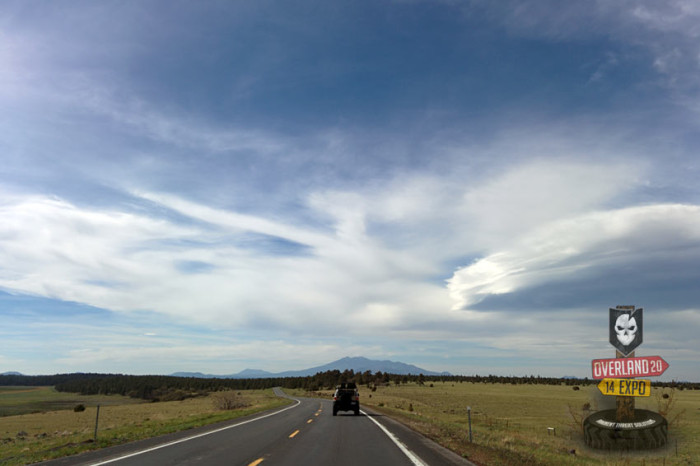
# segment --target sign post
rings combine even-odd
[[[598,380],[598,388],[603,395],[616,397],[616,409],[606,409],[594,412],[583,420],[583,431],[585,444],[594,448],[613,450],[636,450],[663,447],[667,442],[668,422],[662,415],[656,412],[644,409],[635,410],[635,397],[647,397],[651,395],[651,381],[645,378],[663,375],[670,365],[660,356],[649,356],[635,357],[635,349],[643,342],[643,310],[632,306],[618,306],[609,310],[609,340],[616,350],[614,359],[594,359],[591,364],[593,379]]]

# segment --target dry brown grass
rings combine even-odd
[[[235,418],[284,405],[289,401],[275,397],[271,390],[259,391],[242,391],[240,396],[236,396],[239,408],[223,411],[217,408],[212,395],[204,397],[169,402],[101,405],[99,416],[98,443],[93,443],[97,408],[90,405],[85,411],[77,412],[70,409],[12,416],[0,417],[0,464],[6,465],[25,464],[51,458],[59,457],[85,450],[109,446]]]
[[[361,390],[361,403],[397,419],[439,443],[478,464],[497,465],[636,465],[697,465],[700,454],[700,391],[675,391],[672,403],[666,403],[668,421],[675,420],[669,430],[669,445],[663,449],[632,454],[600,452],[584,446],[580,423],[590,410],[603,409],[606,401],[594,385],[577,390],[569,386],[451,383],[435,382],[433,387],[413,384],[381,386],[375,391]],[[657,411],[657,399],[653,396],[637,400],[637,407]],[[472,410],[473,443],[468,442],[468,405]],[[654,388],[654,392],[664,400],[661,389]],[[330,397],[331,392],[321,392],[319,396]],[[556,435],[546,428],[556,428]]]

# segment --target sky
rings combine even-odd
[[[609,308],[624,304],[644,308],[644,340],[636,356],[661,355],[671,366],[659,380],[700,380],[700,5],[692,0],[485,1],[475,0],[229,1],[0,0],[0,371],[45,374],[72,372],[167,374],[181,370],[230,375],[249,367],[273,372],[313,367],[347,356],[388,359],[461,375],[527,375],[591,377],[591,359],[615,357],[609,338]]]

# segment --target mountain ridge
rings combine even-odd
[[[300,370],[285,371],[274,373],[258,369],[245,369],[235,374],[225,375],[204,374],[200,372],[178,372],[171,374],[172,376],[202,378],[272,378],[295,377],[303,377],[315,375],[316,373],[337,370],[341,371],[350,370],[354,372],[362,372],[371,371],[372,373],[381,372],[403,375],[413,374],[414,375],[422,374],[427,376],[452,375],[448,372],[436,372],[427,370],[414,365],[396,361],[384,360],[374,360],[363,357],[347,357],[322,365]]]

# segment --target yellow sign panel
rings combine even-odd
[[[597,386],[603,395],[626,396],[636,396],[638,397],[651,395],[651,380],[625,379],[609,379],[607,378],[602,380]]]

